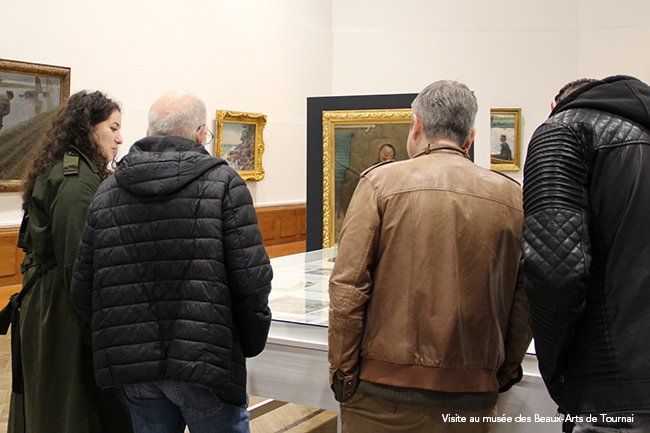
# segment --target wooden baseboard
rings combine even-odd
[[[0,229],[0,287],[9,285],[22,284],[22,275],[20,271],[20,265],[23,261],[24,255],[23,251],[17,247],[19,228]]]
[[[265,247],[296,242],[306,240],[306,204],[299,205],[273,206],[261,207],[257,207],[256,211],[260,228],[264,239]]]
[[[0,287],[0,309],[4,308],[9,299],[9,297],[15,293],[19,293],[22,288],[22,283],[17,285],[6,286]]]
[[[264,240],[264,244],[270,257],[276,257],[298,253],[306,251],[306,204],[297,205],[257,207],[256,212]],[[22,275],[19,269],[24,257],[22,250],[16,247],[18,237],[19,227],[4,229],[0,229],[0,289],[9,286],[22,285]],[[0,300],[5,298],[4,292],[0,292]]]

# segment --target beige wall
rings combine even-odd
[[[123,103],[123,144],[117,158],[127,153],[129,145],[145,135],[147,111],[152,102],[166,91],[179,88],[195,93],[205,100],[208,111],[208,120],[214,130],[215,110],[220,109],[265,113],[268,117],[265,138],[266,148],[263,161],[266,173],[266,181],[249,184],[256,206],[305,202],[306,154],[306,96],[331,94],[331,0],[116,0],[11,0],[2,2],[3,32],[5,36],[0,44],[0,58],[71,67],[72,92],[84,89],[101,89]],[[0,226],[14,226],[20,223],[20,199],[18,194],[0,194]]]
[[[334,60],[332,94],[359,94],[417,92],[431,82],[440,79],[459,79],[475,91],[479,100],[478,132],[475,150],[478,164],[489,166],[489,108],[522,108],[523,123],[522,156],[534,131],[548,116],[552,99],[564,83],[583,76],[599,78],[615,74],[629,74],[650,83],[650,57],[642,51],[650,40],[650,3],[644,0],[559,0],[514,2],[507,0],[479,1],[411,0],[399,3],[389,0],[333,0]],[[507,173],[521,182],[523,175],[521,171]]]
[[[401,3],[391,0],[133,0],[98,1],[94,0],[9,0],[2,4],[5,37],[0,49],[0,58],[72,67],[72,92],[85,88],[105,90],[124,104],[124,144],[118,156],[125,155],[129,144],[144,135],[147,108],[162,92],[181,87],[204,98],[212,124],[216,108],[267,113],[265,164],[266,181],[249,184],[257,206],[305,202],[306,97],[313,96],[417,92],[429,83],[443,77],[465,81],[478,95],[480,107],[476,148],[477,162],[488,165],[489,108],[523,108],[523,150],[535,129],[548,116],[550,100],[564,83],[584,75],[597,78],[619,73],[634,75],[650,83],[650,58],[643,50],[650,38],[650,3],[645,0],[558,0],[513,2],[508,0],[407,0]],[[17,194],[0,194],[0,227],[18,225],[20,218],[20,200]],[[511,175],[521,181],[521,171]]]

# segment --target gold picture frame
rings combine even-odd
[[[224,158],[240,175],[246,181],[260,181],[264,179],[265,174],[262,164],[262,158],[265,147],[263,139],[263,131],[267,121],[267,116],[263,114],[233,111],[217,110],[216,116],[215,139],[215,155]]]
[[[521,108],[498,108],[490,110],[490,147],[491,169],[498,171],[517,171],[521,169]],[[512,143],[513,149],[509,148]]]
[[[58,109],[70,97],[70,68],[0,59],[0,192],[17,192],[21,190],[22,178],[34,157],[39,145],[51,127],[52,120]]]
[[[327,248],[337,245],[343,219],[347,209],[345,197],[348,205],[353,191],[359,176],[362,171],[378,162],[378,150],[387,144],[392,144],[396,159],[408,159],[406,144],[411,122],[412,109],[402,109],[344,110],[322,112],[323,150],[323,234],[322,248]],[[355,142],[350,139],[349,150],[350,156],[348,163],[337,161],[336,134],[340,131],[356,130],[361,137]],[[336,180],[336,166],[343,174],[339,174],[340,181]],[[346,178],[350,174],[350,183]],[[342,189],[348,185],[347,191]]]

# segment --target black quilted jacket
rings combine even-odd
[[[557,106],[549,119],[536,130],[529,146],[524,175],[524,228],[522,246],[529,279],[527,289],[530,318],[541,372],[551,395],[564,413],[589,413],[650,410],[650,87],[633,77],[616,76],[584,86],[570,95]]]
[[[118,165],[114,174],[101,185],[90,207],[74,272],[72,299],[79,312],[91,321],[96,381],[101,388],[124,384],[170,379],[202,385],[211,388],[224,400],[241,405],[246,402],[246,380],[245,357],[257,356],[264,348],[271,319],[268,301],[272,271],[265,251],[249,191],[241,177],[220,158],[210,156],[201,144],[179,137],[147,137],[134,144],[129,153]]]

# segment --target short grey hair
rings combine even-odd
[[[478,106],[476,98],[465,84],[449,80],[441,80],[431,84],[421,91],[412,103],[413,114],[415,114],[421,119],[426,137],[431,141],[442,139],[450,140],[461,146],[470,138],[475,122]]]
[[[152,105],[149,111],[148,118],[148,127],[149,135],[174,136],[179,136],[194,140],[197,130],[206,123],[207,116],[205,103],[200,99],[195,96],[187,105],[180,110],[171,113],[163,117],[160,116],[156,109],[156,104]]]

